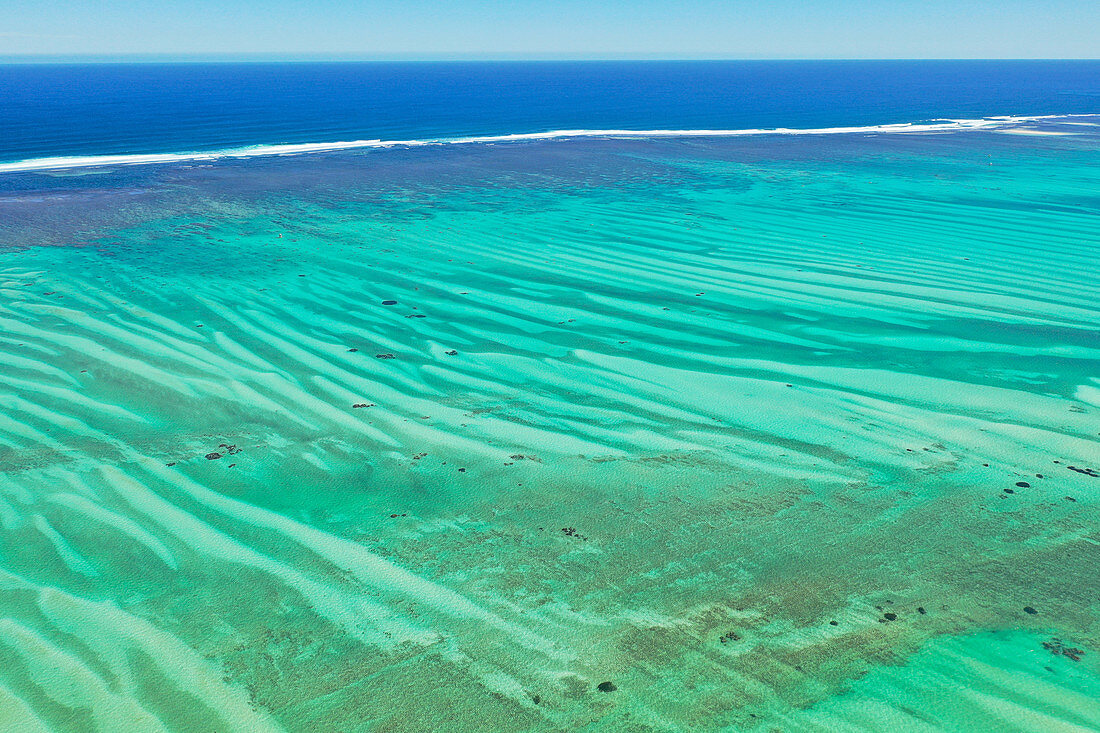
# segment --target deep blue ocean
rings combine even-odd
[[[259,145],[369,139],[400,140],[470,135],[499,135],[563,129],[722,129],[855,126],[1002,115],[1046,115],[1100,112],[1100,61],[792,61],[630,62],[233,63],[0,65],[0,163],[44,157],[205,151]]]

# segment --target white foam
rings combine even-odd
[[[771,135],[803,135],[939,133],[973,130],[1005,130],[1030,122],[1095,116],[1080,114],[1076,115],[1000,116],[971,119],[948,119],[919,123],[902,123],[878,125],[818,128],[680,129],[630,130],[620,129],[579,129],[497,135],[403,140],[384,140],[378,139],[292,144],[261,145],[212,151],[167,153],[56,157],[37,158],[0,164],[0,173],[81,169],[86,168],[133,165],[212,161],[220,159],[291,155],[358,149],[429,146],[433,145],[495,143],[581,138],[737,137]]]

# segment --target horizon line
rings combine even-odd
[[[381,63],[486,62],[548,62],[561,61],[584,62],[640,61],[663,62],[713,62],[728,61],[761,62],[1091,62],[1100,61],[1100,57],[905,57],[778,56],[715,54],[669,54],[629,53],[603,54],[539,52],[522,54],[509,52],[425,54],[415,52],[382,54],[340,53],[208,52],[180,53],[136,53],[90,53],[68,54],[41,53],[29,54],[0,54],[0,64],[7,65],[83,63],[116,64],[141,63],[217,63],[221,62],[256,63]]]

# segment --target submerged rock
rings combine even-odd
[[[609,681],[605,681],[600,683],[597,687],[598,690],[602,692],[609,693],[617,690],[616,685]]]
[[[1080,661],[1080,657],[1086,652],[1082,649],[1068,646],[1058,638],[1054,638],[1042,644],[1043,648],[1051,652],[1052,655],[1059,656],[1063,656],[1075,662]]]

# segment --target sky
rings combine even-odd
[[[451,57],[500,58],[616,57],[707,58],[1100,58],[1100,0],[447,0],[0,0],[0,57],[157,54],[168,56],[257,54],[266,57],[446,58]]]

